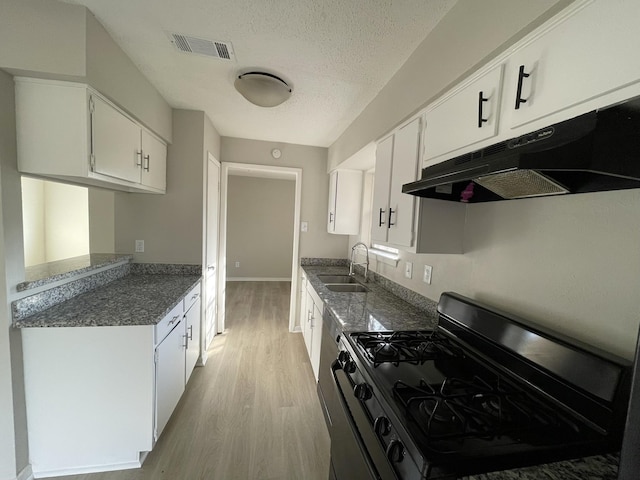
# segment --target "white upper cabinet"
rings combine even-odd
[[[24,78],[16,78],[16,118],[18,153],[18,168],[20,172],[45,177],[50,177],[73,183],[141,193],[164,193],[166,180],[166,145],[116,106],[85,84]]]
[[[372,230],[371,235],[372,241],[385,242],[394,245],[406,247],[412,247],[414,240],[414,222],[416,210],[415,197],[402,193],[402,185],[416,180],[418,176],[418,169],[421,126],[421,118],[416,118],[379,143],[376,155],[372,216]]]
[[[335,170],[330,173],[328,216],[327,221],[327,233],[355,235],[359,233],[360,223],[362,192],[363,172],[355,170]]]
[[[136,183],[140,182],[142,159],[142,152],[140,148],[141,127],[127,117],[116,110],[106,102],[96,95],[90,95],[91,123],[92,153],[93,171],[107,176]]]
[[[141,135],[142,157],[142,170],[141,183],[146,186],[158,189],[164,191],[166,190],[166,168],[167,148],[166,144],[145,130],[142,130]]]
[[[498,132],[498,122],[503,65],[499,65],[476,79],[454,91],[426,114],[425,149],[425,166],[430,164],[428,160],[454,151],[462,147],[475,144],[480,141],[496,136]]]
[[[624,99],[613,96],[610,100],[603,98],[621,88],[640,81],[640,63],[637,59],[640,46],[640,37],[638,33],[638,21],[640,17],[640,3],[636,0],[597,0],[580,4],[555,18],[510,55],[505,76],[504,122],[511,129],[526,126],[526,130],[536,129]],[[543,118],[542,124],[529,125]]]

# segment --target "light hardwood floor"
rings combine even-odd
[[[329,464],[329,440],[316,391],[316,386],[302,336],[288,332],[290,282],[228,282],[226,295],[227,333],[214,337],[206,366],[195,369],[179,404],[155,448],[148,456],[142,468],[115,472],[57,477],[58,480],[233,480],[238,479],[327,480]]]

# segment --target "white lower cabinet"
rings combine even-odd
[[[324,304],[309,282],[307,282],[306,300],[305,301],[306,314],[304,319],[304,325],[301,325],[306,348],[309,356],[312,368],[316,381],[318,380],[320,357],[321,342]]]
[[[181,318],[170,333],[157,347],[155,353],[155,396],[156,400],[154,438],[157,441],[181,397],[185,388],[185,320]]]
[[[24,328],[22,334],[25,387],[30,461],[35,478],[134,468],[140,467],[147,451],[151,451],[166,425],[183,393],[199,349],[200,303],[200,282],[156,325],[88,327]]]

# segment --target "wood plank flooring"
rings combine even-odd
[[[157,444],[140,469],[62,477],[57,480],[250,480],[327,480],[329,465],[329,440],[316,391],[316,386],[302,336],[288,332],[290,282],[228,282],[226,295],[227,333],[214,337],[206,367],[196,367],[180,402]]]

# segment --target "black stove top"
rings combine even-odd
[[[452,478],[446,475],[464,475],[613,451],[620,444],[628,387],[628,365],[616,363],[566,343],[454,294],[443,294],[448,297],[441,304],[439,327],[434,331],[359,332],[346,335],[351,361],[357,365],[359,373],[352,374],[353,383],[369,383],[373,399],[361,398],[384,450],[400,443],[420,472],[420,477],[406,473],[398,478]],[[565,363],[585,357],[598,367],[591,375],[605,374],[605,388],[588,378],[583,380],[572,373],[567,379],[561,375],[565,368],[544,357],[542,364],[534,362],[537,354],[556,350],[563,354]],[[483,319],[482,326],[476,329],[463,316],[473,309],[472,320]],[[381,416],[395,427],[379,429]],[[514,343],[527,349],[524,355],[512,348]],[[398,461],[396,471],[411,472]],[[510,344],[499,341],[506,331]]]

